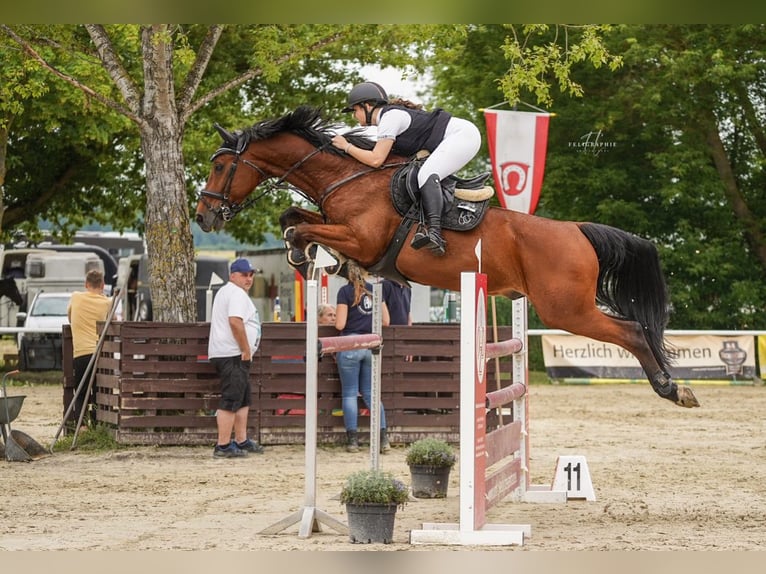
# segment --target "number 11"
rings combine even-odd
[[[581,488],[580,483],[580,465],[579,461],[574,467],[570,461],[564,468],[567,474],[567,491],[580,491]],[[573,472],[576,473],[576,488],[572,489],[572,476]]]

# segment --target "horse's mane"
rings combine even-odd
[[[283,132],[290,132],[303,138],[316,147],[322,147],[325,151],[339,155],[344,155],[343,151],[330,144],[332,138],[342,126],[322,117],[322,112],[320,108],[303,105],[279,118],[264,120],[244,129],[243,134],[248,137],[250,141],[264,140]],[[360,130],[356,129],[345,133],[344,137],[355,146],[368,150],[374,148],[374,141],[367,137],[358,133]]]

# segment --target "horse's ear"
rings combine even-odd
[[[217,123],[214,123],[214,126],[223,139],[226,144],[236,145],[238,139],[236,136],[225,129]]]

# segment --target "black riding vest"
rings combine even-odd
[[[423,110],[413,109],[398,105],[386,105],[381,108],[380,117],[389,110],[394,109],[404,110],[411,116],[412,120],[409,128],[397,136],[391,151],[395,154],[405,156],[411,156],[424,149],[432,152],[443,140],[447,124],[451,118],[451,114],[439,108],[429,112]]]

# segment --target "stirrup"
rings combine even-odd
[[[416,250],[420,249],[431,243],[431,239],[428,234],[428,232],[424,226],[420,225],[417,230],[411,242],[411,247]]]

